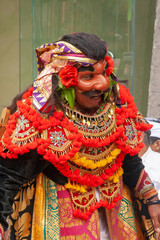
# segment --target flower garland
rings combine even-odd
[[[136,120],[136,116],[137,111],[135,105],[134,106],[132,95],[131,97],[122,85],[120,88],[120,93],[121,99],[123,104],[127,102],[128,106],[127,108],[122,106],[120,109],[116,107],[116,112],[117,126],[116,130],[111,135],[107,136],[102,140],[96,138],[94,139],[84,138],[82,134],[78,132],[77,127],[65,117],[63,117],[63,112],[59,112],[55,111],[53,115],[47,119],[42,119],[39,112],[38,114],[31,106],[32,88],[27,92],[23,95],[23,100],[17,103],[18,107],[18,111],[11,116],[7,126],[6,131],[2,140],[3,144],[0,147],[0,153],[2,157],[17,158],[19,154],[23,154],[28,152],[32,149],[37,149],[37,152],[42,155],[47,160],[54,164],[61,173],[72,181],[76,182],[82,185],[86,185],[92,187],[96,187],[104,183],[105,179],[110,179],[113,174],[115,178],[114,182],[122,173],[121,169],[118,171],[122,164],[122,162],[126,153],[137,154],[141,147],[142,147],[142,143],[137,143],[137,145],[133,148],[126,143],[128,137],[124,135],[125,128],[121,125],[125,123],[125,119],[131,117]],[[105,146],[112,142],[116,142],[117,146],[122,152],[117,156],[116,161],[110,168],[105,169],[103,173],[99,176],[93,175],[85,173],[82,177],[78,169],[72,172],[68,163],[75,154],[79,152],[81,145],[95,147]],[[22,114],[32,123],[32,125],[40,134],[44,130],[53,127],[60,126],[67,129],[70,133],[68,136],[68,140],[72,142],[72,146],[66,154],[58,156],[48,148],[51,142],[50,138],[46,139],[40,138],[35,139],[33,142],[25,144],[24,146],[18,146],[12,143],[12,135],[16,127],[18,117]],[[137,130],[144,129],[144,123],[137,122],[135,125]],[[5,152],[3,150],[3,145],[9,151]],[[138,142],[140,138],[140,134],[138,134]],[[146,126],[146,128],[150,129],[150,126]],[[93,169],[96,165],[92,165]]]
[[[150,125],[140,121],[137,121],[137,117],[138,111],[136,106],[134,102],[134,98],[131,95],[128,89],[127,89],[122,85],[121,84],[119,91],[120,89],[120,96],[122,105],[121,108],[116,108],[115,113],[116,111],[117,126],[125,125],[126,119],[128,119],[130,118],[134,120],[136,131],[137,129],[137,138],[138,138],[136,146],[131,146],[127,144],[127,136],[123,136],[123,138],[118,138],[120,139],[115,140],[115,142],[121,150],[127,154],[128,153],[132,156],[136,154],[140,151],[143,146],[143,144],[141,141],[141,132],[144,131],[148,130],[152,127]],[[127,107],[124,107],[123,104],[124,106],[127,102]]]
[[[120,154],[121,150],[119,149],[115,149],[109,154],[111,155],[101,160],[96,163],[92,160],[87,160],[86,157],[84,157],[80,158],[78,153],[75,154],[70,160],[70,161],[75,163],[76,165],[89,169],[93,170],[97,168],[103,167],[112,162],[113,160],[114,159]]]
[[[75,190],[77,192],[85,193],[87,188],[86,184],[85,186],[84,184],[83,186],[74,182],[71,183],[70,179],[68,182],[68,183],[65,184],[65,188],[72,190]]]
[[[109,210],[115,207],[117,202],[121,200],[123,198],[121,197],[123,196],[119,195],[113,199],[114,200],[110,202],[112,203],[107,203],[109,202],[101,200],[98,202],[96,202],[94,206],[90,206],[89,210],[88,208],[87,211],[85,213],[81,211],[78,209],[74,209],[73,215],[77,218],[82,218],[80,219],[86,220],[91,216],[94,211],[102,206],[103,207]]]

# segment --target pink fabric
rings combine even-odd
[[[120,193],[123,197],[123,199],[117,203],[116,207],[113,209],[109,211],[107,211],[107,219],[110,236],[111,240],[113,239],[128,240],[132,239],[133,240],[138,240],[138,236],[136,226],[134,212],[132,204],[131,200],[130,202],[130,192],[127,193],[129,194],[127,197],[127,194],[122,191],[123,187],[123,184],[121,179],[121,186]]]
[[[99,220],[98,211],[95,211],[87,221],[76,218],[73,215],[73,210],[71,201],[71,197],[68,191],[62,186],[58,185],[57,190],[57,194],[59,207],[60,229],[60,234],[62,239],[66,239],[65,237],[71,239],[76,236],[76,239],[96,240],[100,240],[100,233]],[[106,211],[108,226],[109,231],[111,240],[115,239],[126,240],[138,240],[138,238],[135,221],[134,220],[134,213],[133,209],[132,204],[125,193],[123,200],[117,203],[117,205],[114,209]],[[123,185],[121,180],[121,194]]]
[[[98,217],[98,213],[97,211],[92,214],[92,215],[87,221],[75,218],[73,215],[73,210],[71,201],[71,197],[69,193],[64,187],[58,186],[57,188],[57,192],[59,208],[60,226],[60,232],[61,238],[66,237],[70,237],[69,240],[73,236],[80,237],[77,239],[84,239],[89,240],[87,239],[95,240],[100,239],[99,236],[98,226],[97,222]]]

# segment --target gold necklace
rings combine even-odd
[[[76,109],[72,110],[69,106],[65,105],[64,104],[65,114],[69,119],[69,120],[73,122],[75,126],[77,126],[79,130],[83,135],[84,137],[89,138],[98,138],[102,139],[111,133],[112,130],[116,127],[115,110],[115,104],[114,102],[112,103],[107,103],[99,109],[98,115],[96,112],[96,115],[90,115],[84,114],[77,110]]]

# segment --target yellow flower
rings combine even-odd
[[[87,188],[87,186],[74,183],[75,182],[71,183],[69,180],[69,182],[65,184],[65,188],[72,190],[74,190],[78,192],[85,193]]]
[[[76,165],[84,167],[88,169],[94,170],[94,169],[98,168],[103,167],[107,164],[111,163],[117,156],[118,155],[120,154],[121,150],[116,148],[117,149],[115,149],[111,152],[109,156],[95,163],[93,160],[87,160],[86,157],[84,157],[80,158],[78,153],[74,154],[76,155],[69,160],[73,162],[76,164]]]

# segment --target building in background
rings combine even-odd
[[[156,15],[154,27],[154,36],[152,53],[151,72],[150,76],[149,91],[148,107],[147,116],[150,117],[156,118],[160,118],[160,0],[157,0],[156,13]]]
[[[82,31],[96,34],[103,39],[107,41],[110,53],[114,58],[116,69],[116,73],[119,79],[122,83],[127,84],[131,92],[135,99],[136,104],[143,115],[147,116],[148,91],[150,76],[150,71],[152,51],[153,38],[156,7],[156,1],[150,0],[116,0],[112,1],[102,0],[31,0],[27,1],[23,0],[1,0],[0,31],[0,48],[1,56],[0,61],[1,65],[0,78],[0,110],[10,103],[13,97],[27,86],[32,83],[37,74],[36,65],[35,48],[42,44],[56,40],[65,34]]]

